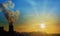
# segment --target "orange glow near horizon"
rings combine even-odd
[[[55,17],[51,16],[46,19],[46,18],[43,18],[43,17],[46,17],[47,16],[39,17],[38,19],[37,18],[29,19],[28,23],[22,23],[23,25],[14,25],[14,30],[18,32],[38,32],[39,30],[40,32],[45,32],[49,34],[60,33],[60,31],[59,31],[59,27],[56,25],[57,24],[57,19],[55,19]],[[41,19],[40,21],[39,19]],[[45,20],[43,21],[43,19]],[[42,19],[41,18],[42,18]],[[41,21],[42,21],[42,22]]]

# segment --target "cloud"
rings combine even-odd
[[[5,16],[9,23],[13,22],[14,23],[18,18],[19,14],[19,10],[18,10],[15,12],[9,9],[13,9],[15,5],[12,1],[8,1],[5,3],[3,3],[4,10],[3,11],[5,12],[3,12]]]
[[[15,15],[14,11],[9,11],[8,14],[9,12],[9,16],[14,16]]]
[[[21,11],[17,10],[16,12],[10,10],[6,10],[4,14],[9,23],[13,22],[13,23],[17,21],[20,13],[19,12]]]
[[[5,3],[3,3],[3,7],[7,9],[7,4]]]
[[[14,9],[15,4],[11,1],[7,1],[6,3],[3,3],[3,6],[7,9]]]
[[[10,22],[16,22],[17,21],[20,14],[20,11],[18,10],[15,11],[17,12],[12,11],[8,11],[6,14],[6,16],[9,18],[7,20]],[[7,16],[8,15],[10,16]]]
[[[11,7],[9,8],[14,8],[15,4],[11,1],[6,2],[9,4],[7,5]]]
[[[15,20],[18,20],[18,18],[20,15],[20,11],[18,10],[16,10],[15,15],[16,16]]]

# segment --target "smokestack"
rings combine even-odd
[[[9,31],[12,32],[13,30],[13,24],[15,23],[19,16],[19,10],[18,10],[15,12],[11,10],[8,9],[8,5],[10,8],[15,6],[14,5],[11,1],[12,0],[8,0],[8,2],[6,3],[4,3],[1,5],[2,11],[5,17],[8,21],[9,25]]]

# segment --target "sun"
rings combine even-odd
[[[41,27],[42,29],[46,27],[46,24],[45,23],[41,23],[40,25],[40,29]]]

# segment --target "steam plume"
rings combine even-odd
[[[4,15],[10,24],[11,23],[17,22],[15,21],[17,20],[19,16],[19,12],[21,11],[17,10],[15,11],[17,12],[15,12],[11,10],[10,11],[8,7],[11,7],[9,8],[13,9],[15,4],[13,3],[11,2],[13,1],[9,1],[7,2],[2,4],[2,11],[4,14]]]

